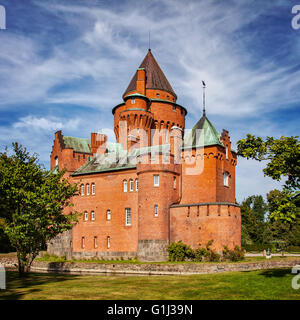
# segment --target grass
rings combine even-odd
[[[163,300],[167,299],[174,300],[226,300],[230,299],[237,300],[241,299],[248,300],[264,299],[269,300],[275,299],[286,300],[300,300],[300,290],[294,290],[291,286],[292,275],[290,269],[274,269],[254,271],[203,275],[169,276],[114,276],[84,275],[30,273],[24,278],[19,278],[16,271],[7,271],[7,290],[0,290],[0,300],[7,299],[20,300],[18,299],[35,300],[45,299],[68,300],[84,299],[111,300]]]

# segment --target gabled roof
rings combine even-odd
[[[177,99],[177,97],[172,87],[161,69],[159,65],[152,54],[151,50],[150,48],[147,54],[141,64],[139,68],[141,68],[145,69],[146,75],[146,88],[149,89],[153,89],[164,90],[169,92],[175,96]],[[136,70],[136,72],[132,79],[123,96],[132,91],[136,91],[137,72]]]
[[[90,144],[90,140],[88,139],[74,137],[68,136],[63,136],[63,140],[65,145],[65,148],[70,148],[77,152],[90,153],[91,153]]]
[[[181,147],[184,149],[194,147],[202,147],[212,145],[217,145],[224,146],[220,139],[221,135],[219,133],[205,115],[203,115],[200,120],[196,123],[192,130],[185,136],[184,141],[184,145]]]

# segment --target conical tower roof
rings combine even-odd
[[[200,120],[196,123],[192,130],[186,136],[185,135],[183,148],[200,147],[202,147],[212,145],[219,145],[223,146],[223,145],[220,139],[221,135],[219,133],[212,124],[207,118],[206,115],[203,115]],[[199,130],[198,132],[196,131]]]
[[[139,68],[144,68],[146,73],[146,89],[154,89],[163,90],[168,92],[177,97],[172,87],[154,57],[150,48],[147,54],[141,64]],[[129,85],[123,95],[124,97],[128,93],[136,90],[137,71],[131,80]]]

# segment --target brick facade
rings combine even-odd
[[[145,261],[167,260],[167,247],[170,242],[181,240],[195,248],[200,244],[205,245],[209,240],[214,239],[213,247],[220,252],[225,244],[230,248],[241,243],[241,220],[240,209],[235,203],[235,177],[236,155],[231,149],[230,137],[225,129],[220,136],[204,114],[194,129],[204,130],[205,135],[201,145],[191,136],[194,142],[186,148],[183,147],[186,109],[176,103],[177,97],[150,50],[123,95],[123,102],[113,108],[114,128],[116,143],[108,142],[106,135],[92,133],[90,140],[63,136],[61,131],[56,132],[51,155],[51,169],[65,169],[70,181],[78,184],[80,195],[73,198],[74,209],[84,214],[68,236],[57,238],[48,245],[49,253],[66,254],[76,257],[136,257]]]

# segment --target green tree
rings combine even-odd
[[[269,240],[269,236],[266,232],[267,223],[265,222],[265,218],[267,211],[267,205],[263,199],[263,197],[259,195],[253,195],[244,200],[241,205],[242,227],[242,241],[243,245],[254,243],[261,243],[259,244],[265,243]]]
[[[292,199],[299,193],[300,177],[300,144],[297,136],[295,137],[286,137],[282,136],[279,140],[272,137],[267,137],[265,141],[260,137],[256,137],[250,134],[247,134],[247,138],[239,140],[237,143],[238,149],[238,155],[244,157],[254,159],[260,161],[267,161],[266,167],[263,170],[264,174],[278,181],[285,178],[285,182],[283,186],[283,191],[280,199],[277,199],[274,203],[274,209],[271,214],[271,218],[276,220],[279,219],[290,223],[295,222],[297,213],[297,207]]]
[[[55,175],[45,169],[38,163],[38,159],[36,155],[30,155],[28,151],[17,143],[13,143],[13,154],[9,156],[8,150],[0,154],[0,216],[5,234],[7,235],[11,244],[17,252],[19,273],[22,275],[26,272],[28,272],[33,261],[46,242],[52,239],[62,232],[71,229],[76,222],[79,213],[73,212],[70,207],[69,214],[63,213],[64,208],[73,206],[69,201],[73,196],[77,195],[78,189],[77,185],[71,185],[67,180],[63,178],[64,170]]]

